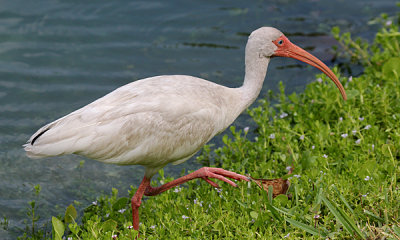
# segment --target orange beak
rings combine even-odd
[[[273,42],[278,48],[274,53],[273,56],[287,57],[296,59],[306,63],[315,67],[321,71],[329,77],[335,84],[338,88],[344,100],[348,99],[347,98],[345,91],[342,85],[338,79],[335,75],[324,63],[314,56],[301,48],[290,42],[287,37],[283,35]]]

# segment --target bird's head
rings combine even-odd
[[[329,77],[335,84],[338,88],[344,100],[348,99],[347,98],[345,91],[343,87],[338,79],[335,75],[324,63],[314,56],[303,49],[290,42],[290,41],[282,32],[275,28],[271,27],[262,27],[252,32],[249,38],[249,45],[258,49],[253,49],[258,53],[258,57],[268,58],[275,57],[287,57],[296,59],[306,63],[315,67],[321,71]]]

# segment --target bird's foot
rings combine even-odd
[[[214,178],[225,182],[235,187],[238,185],[231,180],[227,178],[230,178],[235,180],[239,180],[250,181],[249,177],[241,175],[237,173],[225,170],[221,168],[202,167],[204,168],[199,169],[191,174],[198,175],[197,177],[202,179],[214,187],[219,188],[220,186],[216,183],[210,180],[210,178]]]
[[[234,179],[235,180],[239,180],[250,181],[249,177],[244,176],[236,173],[219,168],[204,167],[200,169],[180,178],[174,180],[158,187],[153,187],[149,185],[146,188],[144,195],[149,196],[153,196],[161,193],[167,190],[194,179],[199,178],[204,180],[208,183],[214,187],[219,188],[218,184],[210,180],[210,178],[214,178],[225,182],[235,187],[238,185],[228,178]]]

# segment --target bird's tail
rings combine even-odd
[[[66,134],[57,133],[57,121],[56,121],[42,127],[34,134],[30,138],[23,146],[27,156],[34,159],[52,156],[57,156],[66,154],[70,152],[66,148],[67,144],[65,144],[68,139],[61,135],[65,135]]]

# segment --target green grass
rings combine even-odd
[[[309,84],[303,93],[286,95],[282,85],[280,93],[259,102],[258,106],[247,111],[259,127],[248,130],[230,128],[232,135],[223,137],[224,146],[215,149],[211,146],[206,146],[198,160],[206,165],[220,167],[257,178],[278,178],[285,175],[290,178],[289,198],[284,194],[272,199],[254,183],[238,182],[238,189],[222,183],[220,191],[201,181],[193,181],[157,196],[145,198],[140,210],[141,225],[140,230],[142,239],[358,239],[400,239],[400,69],[400,34],[398,30],[398,17],[391,18],[391,24],[387,15],[378,19],[384,23],[373,43],[352,39],[349,33],[340,34],[337,28],[333,29],[333,33],[343,47],[338,50],[355,63],[365,67],[362,75],[350,78],[342,76],[338,68],[333,69],[344,85],[348,96],[348,101],[343,101],[337,89],[325,75],[317,75],[319,81]],[[53,238],[58,239],[62,236],[78,239],[112,239],[113,234],[119,239],[134,239],[136,232],[129,228],[131,220],[130,198],[137,188],[133,188],[128,195],[124,193],[119,198],[117,190],[113,189],[113,195],[99,197],[96,203],[86,208],[77,219],[74,207],[68,207],[66,216],[52,218]],[[44,229],[27,232],[20,239],[38,239],[51,237]],[[156,185],[172,180],[161,171],[159,180],[152,182]],[[287,166],[293,167],[293,174],[287,175]]]

